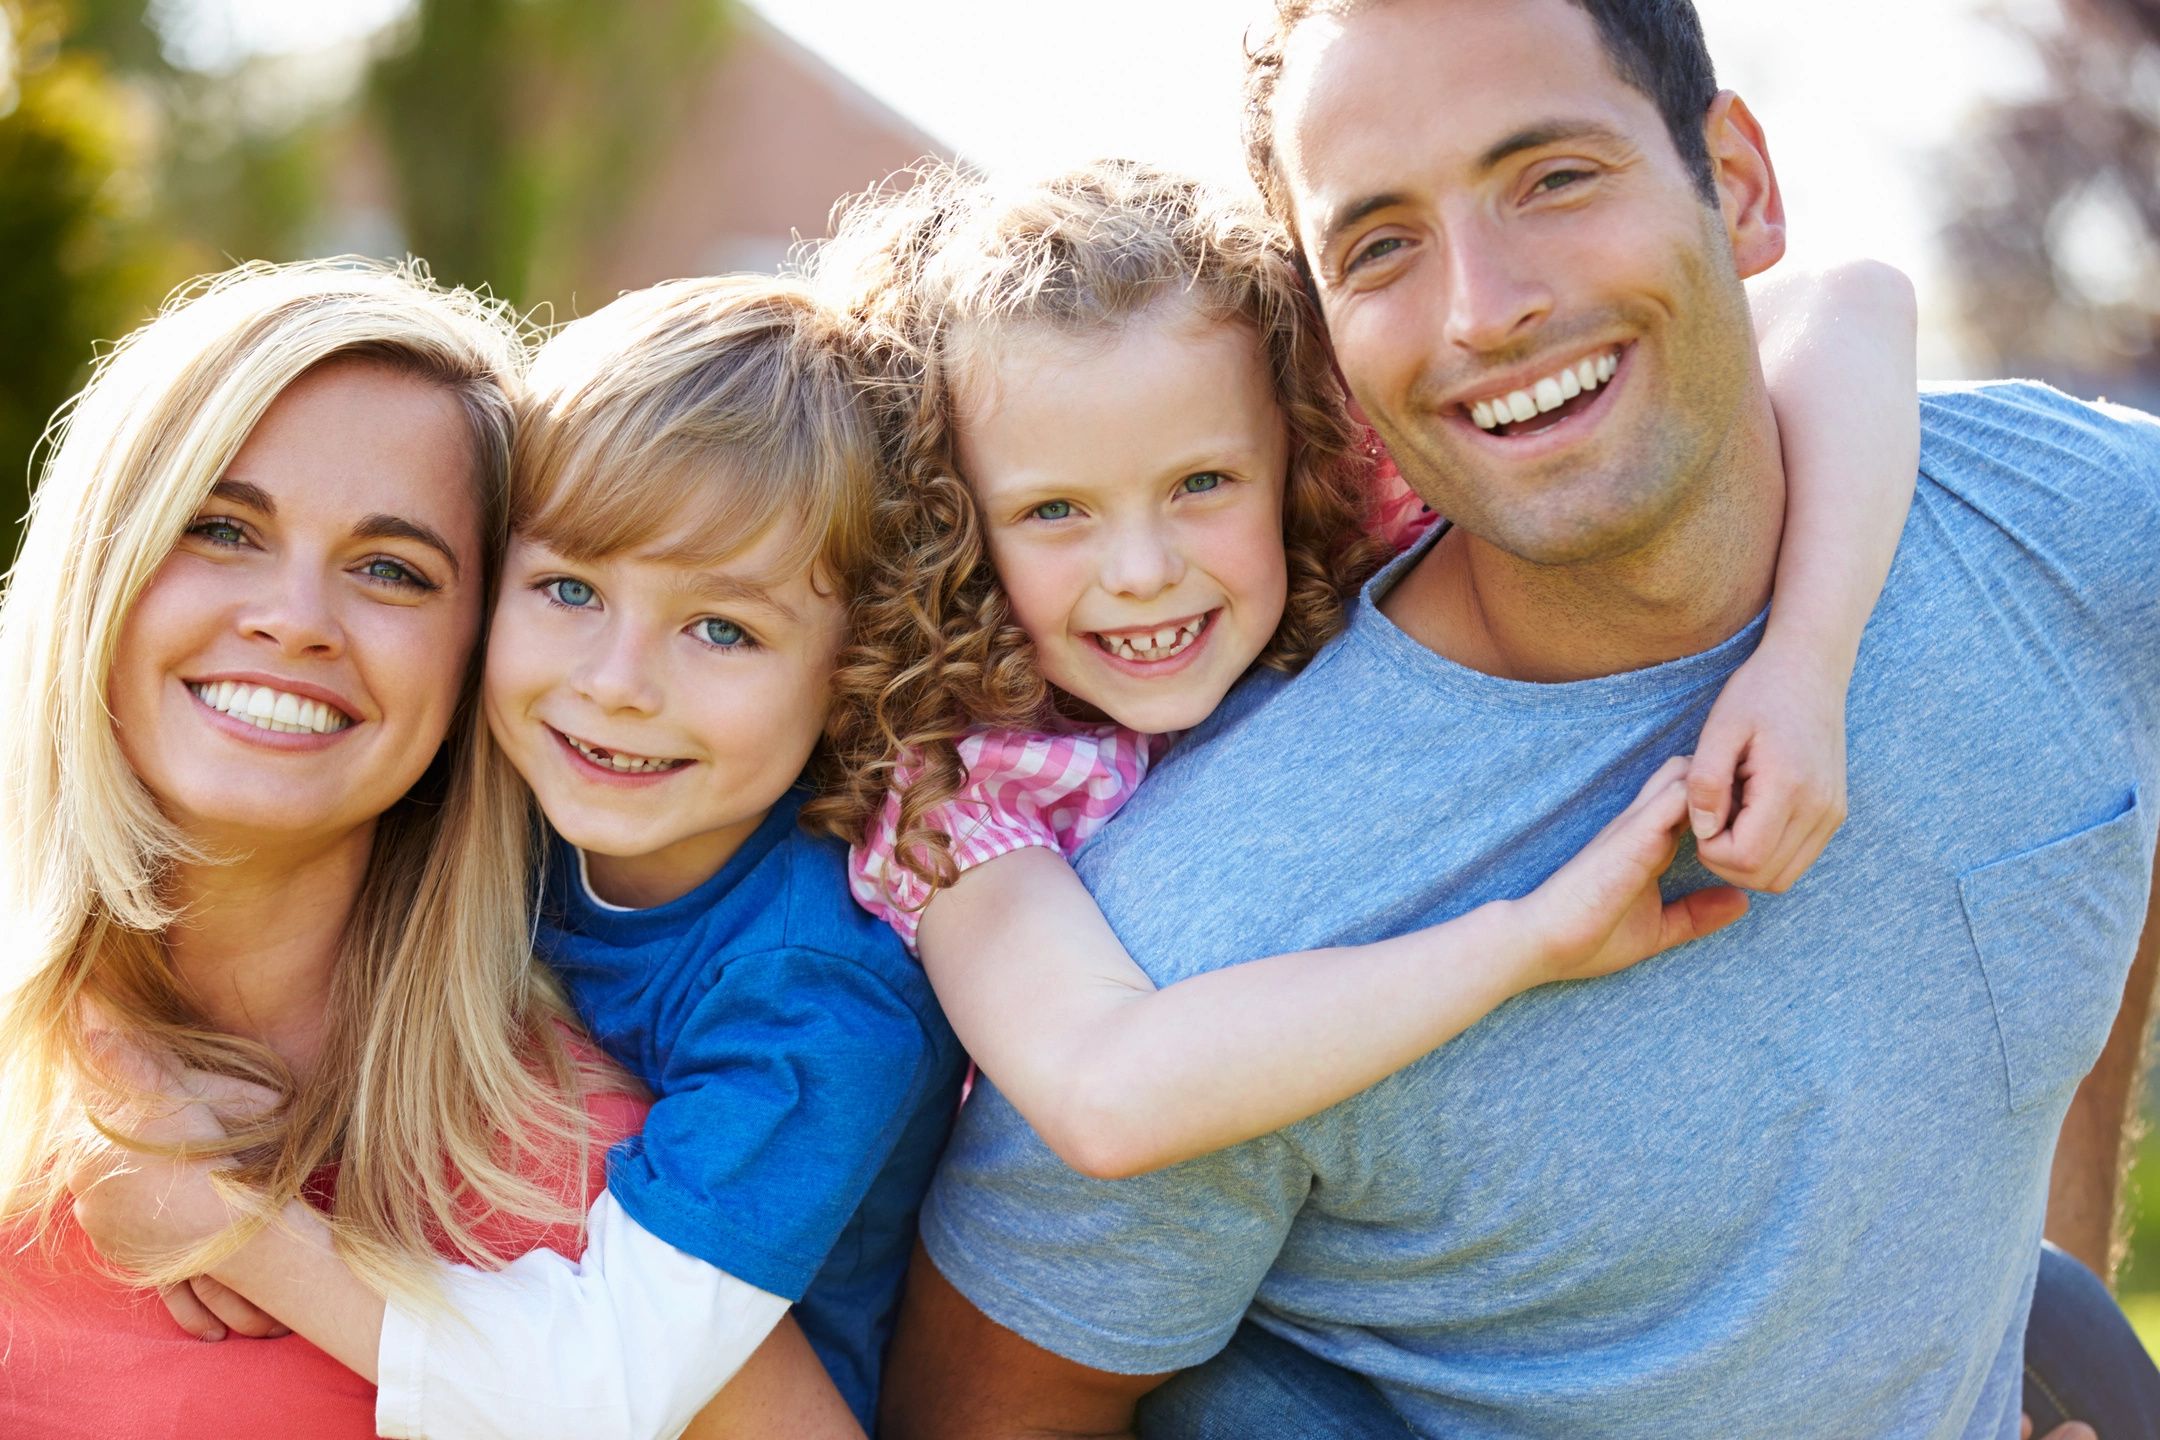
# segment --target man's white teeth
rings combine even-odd
[[[1603,356],[1589,357],[1548,377],[1541,378],[1528,389],[1518,389],[1500,397],[1472,402],[1468,407],[1473,423],[1483,430],[1494,430],[1505,424],[1523,422],[1554,409],[1610,380],[1617,370],[1618,352],[1609,352]]]
[[[207,706],[256,727],[280,733],[334,733],[349,727],[352,721],[341,712],[321,702],[306,699],[292,693],[243,682],[221,681],[188,685],[191,692]]]
[[[1202,616],[1178,626],[1163,627],[1148,635],[1133,637],[1096,634],[1095,639],[1107,651],[1122,658],[1138,661],[1161,661],[1182,652],[1200,632],[1207,618]]]
[[[583,757],[596,764],[626,774],[654,773],[674,768],[686,762],[676,759],[654,758],[630,755],[590,745],[574,737],[563,736]]]

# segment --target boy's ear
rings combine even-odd
[[[1720,91],[1705,116],[1705,136],[1719,201],[1738,275],[1742,280],[1770,269],[1785,253],[1786,230],[1783,200],[1762,128],[1745,103],[1734,91]]]

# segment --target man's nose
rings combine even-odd
[[[660,708],[662,692],[658,670],[659,657],[650,641],[633,627],[622,624],[606,624],[573,666],[570,679],[577,693],[605,712],[653,714]]]
[[[332,578],[319,566],[296,559],[278,566],[268,578],[269,583],[255,588],[239,617],[239,627],[244,636],[273,644],[281,654],[293,657],[331,658],[343,652],[345,641]]]
[[[1526,338],[1553,311],[1554,295],[1532,254],[1527,253],[1521,237],[1484,217],[1468,217],[1450,229],[1447,251],[1444,332],[1451,344],[1479,354],[1495,352]]]
[[[1146,600],[1174,586],[1182,577],[1184,567],[1182,553],[1162,522],[1150,520],[1122,526],[1112,535],[1102,563],[1101,584],[1110,593]]]

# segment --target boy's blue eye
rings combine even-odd
[[[1218,472],[1200,472],[1185,477],[1181,483],[1182,490],[1186,493],[1194,494],[1205,493],[1217,489],[1226,478]]]
[[[565,578],[547,582],[542,588],[558,603],[571,608],[583,608],[589,606],[595,598],[595,592],[588,583],[573,579]]]
[[[1061,520],[1069,517],[1072,511],[1071,503],[1063,500],[1053,500],[1037,506],[1030,513],[1033,518],[1049,521]]]
[[[698,634],[706,643],[717,648],[738,648],[747,643],[748,637],[746,632],[734,622],[719,618],[709,618],[698,622]]]

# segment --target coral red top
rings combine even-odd
[[[0,1434],[11,1440],[286,1440],[340,1440],[375,1436],[375,1387],[296,1335],[272,1341],[232,1336],[215,1344],[197,1341],[178,1328],[154,1291],[126,1288],[97,1272],[87,1238],[71,1220],[62,1221],[57,1262],[0,1237]],[[595,1094],[587,1101],[595,1132],[586,1175],[561,1174],[563,1200],[588,1206],[605,1185],[604,1162],[608,1145],[641,1127],[647,1102],[627,1095]],[[503,1227],[482,1232],[499,1253],[513,1255],[544,1246],[574,1258],[583,1251],[580,1228]]]

